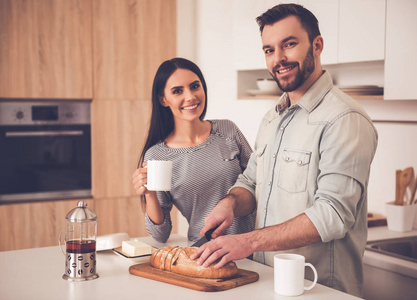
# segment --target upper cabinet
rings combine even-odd
[[[333,64],[338,62],[338,55],[339,23],[339,1],[335,0],[317,0],[313,1],[309,0],[300,0],[299,2],[313,13],[319,21],[319,26],[321,34],[324,39],[324,49],[321,55],[321,64]]]
[[[337,63],[346,63],[379,60],[384,60],[385,38],[385,15],[386,9],[385,4],[386,0],[339,0],[339,19],[338,59]]]
[[[90,0],[42,1],[10,0],[0,0],[0,97],[19,97],[46,98],[92,98],[92,71],[91,4]]]
[[[261,37],[259,28],[256,22],[256,17],[263,13],[267,8],[264,1],[240,0],[234,0],[233,3],[233,51],[234,67],[238,70],[245,70],[262,69],[266,68],[262,47]]]
[[[299,0],[297,1],[280,1],[298,3],[312,11],[319,21],[321,33],[324,38],[324,50],[322,54],[322,64],[350,63],[355,62],[384,60],[385,38],[385,0],[363,0],[359,1],[345,0]],[[234,0],[234,49],[235,69],[242,70],[264,69],[265,65],[259,29],[255,20],[258,15],[277,4],[277,1],[252,1],[248,0],[242,1]]]
[[[417,68],[417,60],[416,56],[417,50],[417,14],[417,1],[413,0],[387,0],[387,15],[386,44],[385,69],[384,80],[385,78],[384,91],[384,99],[389,100],[396,100],[400,99],[407,100],[417,100],[417,90],[414,86],[416,81],[415,71]]]

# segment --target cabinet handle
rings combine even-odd
[[[80,130],[76,130],[72,131],[38,131],[18,132],[6,132],[5,135],[7,137],[21,137],[42,136],[80,136],[84,134],[84,132]]]

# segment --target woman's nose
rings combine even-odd
[[[194,97],[194,93],[191,89],[187,88],[185,89],[184,90],[184,96],[185,100],[194,100],[195,96]]]

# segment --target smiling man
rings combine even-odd
[[[272,8],[257,18],[262,37],[263,49],[268,70],[284,93],[274,108],[266,113],[260,125],[253,153],[246,169],[224,199],[220,201],[205,220],[205,225],[200,234],[218,225],[212,236],[214,240],[201,246],[192,258],[199,258],[199,264],[206,266],[216,262],[217,268],[232,260],[241,259],[253,254],[254,260],[273,266],[273,257],[279,251],[300,253],[317,268],[320,283],[361,297],[363,276],[362,261],[367,235],[367,189],[371,164],[377,147],[377,133],[369,117],[356,101],[333,86],[330,74],[322,69],[320,58],[324,44],[315,16],[302,6],[294,4],[281,4]],[[234,217],[247,215],[257,209],[256,230],[245,234],[220,236],[230,225]],[[312,279],[312,275],[307,273],[307,278]]]

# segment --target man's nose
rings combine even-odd
[[[275,50],[274,55],[274,65],[278,65],[279,63],[279,65],[286,61],[287,58],[286,57],[284,51],[282,51],[278,49],[279,50]]]

